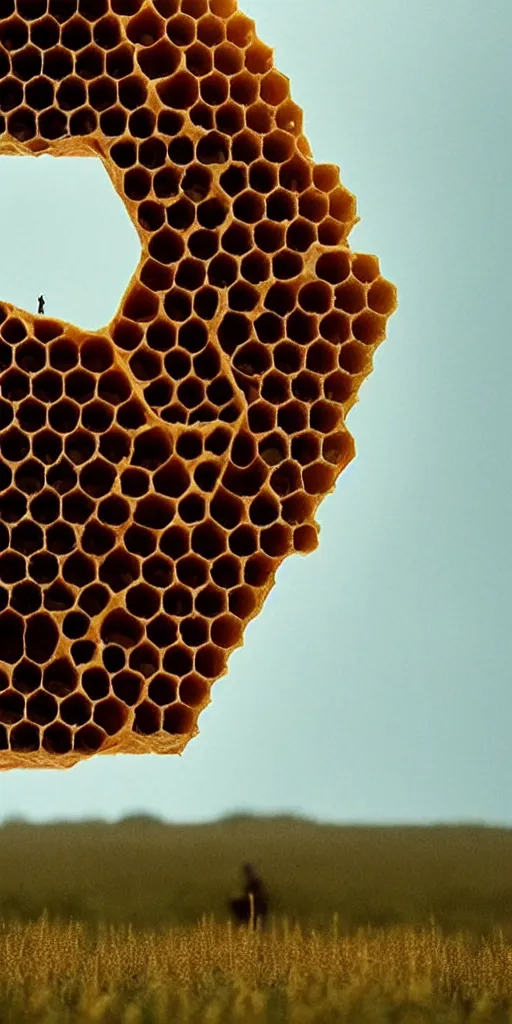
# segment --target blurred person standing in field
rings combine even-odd
[[[245,863],[242,868],[244,876],[244,895],[230,900],[230,910],[238,924],[250,924],[252,916],[253,927],[255,929],[260,921],[263,928],[265,926],[268,910],[268,897],[264,884],[250,863]]]

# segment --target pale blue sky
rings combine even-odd
[[[379,255],[383,274],[398,286],[399,307],[347,423],[356,440],[357,456],[320,507],[321,542],[315,554],[286,560],[261,614],[247,627],[244,647],[232,655],[228,676],[214,685],[212,705],[199,717],[200,734],[179,757],[136,756],[96,757],[67,771],[11,771],[0,774],[0,818],[18,814],[35,821],[96,816],[112,820],[139,810],[174,821],[203,821],[242,807],[257,812],[293,811],[336,822],[412,822],[476,820],[512,824],[511,442],[512,438],[511,269],[512,205],[510,188],[512,83],[509,61],[512,33],[510,0],[314,0],[243,0],[242,9],[255,18],[260,38],[275,48],[275,64],[292,79],[292,96],[305,110],[305,128],[316,161],[340,164],[342,181],[357,196],[360,221],[349,238],[353,250]],[[138,238],[100,163],[93,160],[0,158],[0,297],[35,312],[40,291],[47,297],[46,312],[89,328],[101,328],[111,317],[138,259]]]

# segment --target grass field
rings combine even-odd
[[[335,917],[330,935],[291,929],[284,921],[264,935],[215,923],[212,918],[187,929],[135,932],[129,927],[100,927],[95,934],[79,922],[50,923],[45,915],[37,923],[5,923],[0,929],[0,1020],[5,1024],[81,1024],[96,1021],[106,1024],[168,1024],[181,1021],[200,1024],[291,1022],[327,1024],[336,1021],[365,1022],[388,1021],[416,1024],[422,1021],[449,1022],[503,1022],[512,1020],[512,950],[498,933],[488,942],[464,936],[443,937],[433,925],[430,929],[359,930],[353,937],[340,935]]]
[[[15,822],[0,827],[0,1024],[78,1024],[96,1020],[110,1024],[142,1024],[291,1021],[303,1024],[337,1021],[365,1022],[512,1022],[512,831],[481,826],[395,827],[328,826],[293,817],[257,818],[240,816],[207,825],[169,825],[141,816],[110,825],[103,823],[33,825]],[[225,902],[240,889],[239,865],[251,859],[270,891],[272,920],[261,935],[230,927]]]

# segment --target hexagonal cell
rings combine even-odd
[[[75,319],[70,298],[76,291],[86,289],[95,299],[84,327],[93,330],[101,327],[111,319],[119,304],[119,299],[140,258],[140,242],[120,198],[117,194],[100,160],[83,161],[80,166],[80,204],[76,204],[76,160],[71,157],[57,159],[44,155],[36,161],[19,160],[15,177],[7,165],[8,158],[0,161],[0,214],[3,241],[14,254],[18,251],[14,240],[21,234],[30,237],[35,219],[39,225],[46,209],[48,219],[47,230],[39,233],[44,246],[51,241],[52,255],[45,259],[45,288],[48,294],[48,311],[66,321]],[[31,265],[24,262],[22,267],[13,257],[3,271],[3,292],[12,303],[23,307],[27,290],[38,296],[41,286],[40,272],[30,283]],[[98,246],[98,226],[102,220],[100,209],[108,210],[108,217],[102,219],[115,229]],[[77,247],[70,236],[71,224],[85,244]],[[93,245],[97,258],[91,262],[86,255]],[[71,245],[74,255],[72,261],[65,257]],[[60,197],[57,206],[51,198],[56,194]]]

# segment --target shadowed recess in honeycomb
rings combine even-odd
[[[0,153],[93,156],[101,159],[138,232],[143,254],[111,324],[91,334],[47,316],[34,317],[2,300],[0,307],[0,767],[68,767],[93,753],[180,753],[197,731],[198,714],[209,704],[212,682],[224,674],[229,653],[241,644],[245,624],[259,612],[281,562],[291,552],[309,553],[317,546],[316,508],[355,453],[345,422],[396,306],[395,287],[381,276],[377,257],[352,253],[346,239],[357,220],[355,198],[341,183],[337,166],[315,164],[302,129],[302,111],[291,99],[288,80],[273,67],[272,50],[258,39],[253,22],[227,0],[3,0],[0,22]]]

